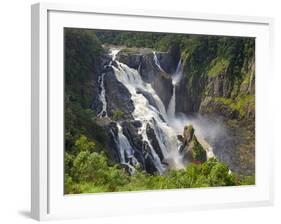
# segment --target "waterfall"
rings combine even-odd
[[[127,88],[131,95],[131,99],[135,105],[135,109],[132,114],[135,120],[138,120],[142,122],[142,127],[138,131],[142,137],[143,141],[147,142],[151,150],[151,154],[154,159],[154,164],[157,169],[161,174],[165,169],[158,155],[155,151],[148,138],[146,131],[148,124],[152,127],[155,133],[158,142],[162,152],[166,160],[171,162],[175,167],[180,168],[184,167],[181,161],[181,156],[178,151],[178,143],[176,134],[172,128],[160,117],[163,116],[165,121],[167,117],[166,111],[163,103],[150,84],[144,82],[141,77],[138,71],[134,69],[130,68],[126,65],[115,60],[117,66],[111,66],[114,70],[115,75],[118,81],[119,81]],[[151,94],[157,104],[158,109],[149,104],[148,100],[144,96],[144,95],[138,92],[137,89],[141,89]]]
[[[112,49],[111,49],[109,54],[112,58],[110,64],[108,65],[111,65],[114,60],[115,62],[117,54],[119,53],[122,48],[114,48]]]
[[[101,90],[99,94],[99,99],[102,104],[102,108],[101,112],[96,116],[99,117],[107,117],[107,109],[106,94],[104,84],[104,77],[106,73],[103,73],[99,76],[98,81],[99,85]],[[115,61],[116,57],[116,56],[121,49],[119,48],[113,49],[111,49],[109,54],[112,58],[108,65],[106,65],[103,67],[110,66],[111,66],[113,61]]]
[[[100,86],[101,90],[100,94],[99,95],[99,99],[102,103],[102,108],[101,112],[96,116],[101,117],[107,117],[107,107],[106,96],[104,84],[104,79],[105,73],[104,73],[100,76],[99,77],[98,82]]]
[[[158,59],[155,51],[153,51],[154,57],[154,61],[156,65],[159,69],[161,71],[166,73],[162,68]]]
[[[133,149],[128,140],[124,135],[123,132],[121,125],[118,123],[117,122],[118,134],[119,147],[120,153],[121,163],[126,163],[125,156],[125,152],[126,154],[126,156],[133,156]]]
[[[176,71],[173,75],[172,77],[173,93],[170,101],[168,107],[167,113],[169,120],[173,119],[175,118],[176,102],[176,87],[180,81],[182,77],[183,72],[182,71],[181,59],[180,59],[177,66]]]
[[[173,83],[173,91],[171,99],[168,106],[167,113],[169,119],[173,119],[175,116],[176,99],[176,87]]]
[[[122,127],[117,121],[118,137],[118,145],[120,156],[120,163],[127,166],[131,174],[135,172],[134,165],[135,167],[138,163],[137,159],[134,156],[134,150],[127,138],[123,133]]]

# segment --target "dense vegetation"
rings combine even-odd
[[[95,123],[94,119],[96,115],[90,108],[93,98],[93,88],[91,85],[91,74],[98,65],[98,58],[102,50],[101,44],[93,32],[87,30],[65,29],[65,106],[65,148],[67,152],[73,152],[75,151],[74,147],[76,139],[82,134],[95,141],[97,146],[96,147],[102,150],[106,140],[106,134],[104,130]]]
[[[186,35],[180,34],[164,34],[156,33],[95,31],[76,29],[65,29],[65,133],[65,193],[128,191],[158,189],[166,189],[200,187],[227,186],[250,184],[254,184],[254,176],[244,177],[229,172],[228,166],[214,159],[209,160],[201,164],[191,164],[182,170],[169,170],[163,175],[151,175],[137,168],[134,175],[130,175],[123,167],[113,162],[107,152],[107,132],[95,122],[96,113],[90,108],[94,97],[94,91],[96,87],[91,84],[92,73],[99,70],[99,58],[102,52],[102,44],[126,45],[128,47],[144,47],[153,48],[160,51],[167,51],[172,45],[181,49],[182,55],[185,59],[185,67],[192,79],[203,73],[213,78],[226,68],[230,71],[233,82],[246,82],[240,74],[246,60],[250,60],[254,53],[253,49],[254,41],[246,38],[242,39],[226,37]],[[212,98],[244,113],[243,108],[244,103],[253,103],[254,98],[250,95],[240,95]],[[113,116],[113,121],[123,116],[123,111],[116,110]],[[237,96],[240,100],[236,100]]]
[[[210,159],[202,164],[192,164],[181,170],[171,170],[162,175],[151,175],[137,168],[134,175],[129,175],[120,165],[114,164],[116,165],[111,164],[103,152],[99,153],[95,143],[90,141],[83,135],[75,141],[75,150],[79,153],[75,156],[66,152],[65,157],[65,165],[66,169],[65,180],[65,193],[81,193],[85,192],[89,193],[100,192],[127,191],[162,189],[190,188],[195,187],[205,187],[228,186],[243,185],[254,184],[254,177],[242,177],[230,172],[226,164],[218,162],[216,159]]]

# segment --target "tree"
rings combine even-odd
[[[217,163],[217,164],[213,166],[210,172],[210,180],[211,186],[225,186],[234,185],[234,184],[231,179],[231,175],[229,174],[229,170],[227,166],[225,164],[221,163]]]
[[[84,152],[88,151],[89,152],[93,152],[95,149],[95,144],[96,146],[95,142],[92,142],[88,141],[87,137],[85,135],[81,135],[80,138],[75,141],[75,145],[77,148],[79,152]]]

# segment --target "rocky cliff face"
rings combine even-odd
[[[244,64],[240,70],[240,76],[234,77],[232,75],[229,66],[215,74],[211,75],[204,73],[200,74],[192,73],[192,66],[188,60],[185,63],[185,75],[177,90],[177,104],[176,111],[187,113],[194,112],[218,114],[228,119],[247,120],[254,121],[255,117],[255,112],[254,97],[255,91],[254,87],[255,77],[255,63],[253,57],[249,61],[245,61]]]
[[[178,63],[181,58],[181,52],[179,47],[175,45],[176,46],[172,46],[168,51],[169,52],[161,52],[157,53],[157,57],[164,71],[169,74],[174,74],[176,71]]]
[[[253,60],[246,66],[241,69],[244,75],[241,80],[235,80],[233,81],[227,78],[227,71],[213,78],[209,78],[208,83],[205,94],[200,104],[199,113],[214,113],[219,114],[229,119],[235,119],[241,121],[247,121],[253,123],[255,119],[255,101],[254,96],[255,92],[254,88],[255,76],[255,64]]]

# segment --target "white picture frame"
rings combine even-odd
[[[32,154],[31,175],[32,179],[31,188],[31,214],[34,219],[42,220],[122,215],[138,213],[145,213],[183,211],[195,209],[205,209],[273,205],[273,147],[270,138],[270,134],[265,131],[270,125],[270,109],[266,107],[268,93],[271,83],[272,71],[273,27],[274,21],[270,18],[209,14],[185,12],[180,12],[115,9],[103,9],[90,6],[69,5],[45,3],[38,3],[31,6],[32,48]],[[63,138],[62,129],[63,115],[62,111],[63,103],[63,40],[62,27],[96,28],[124,30],[175,32],[198,34],[206,34],[256,37],[256,168],[256,186],[250,186],[158,191],[111,193],[90,194],[67,196],[63,195]]]

